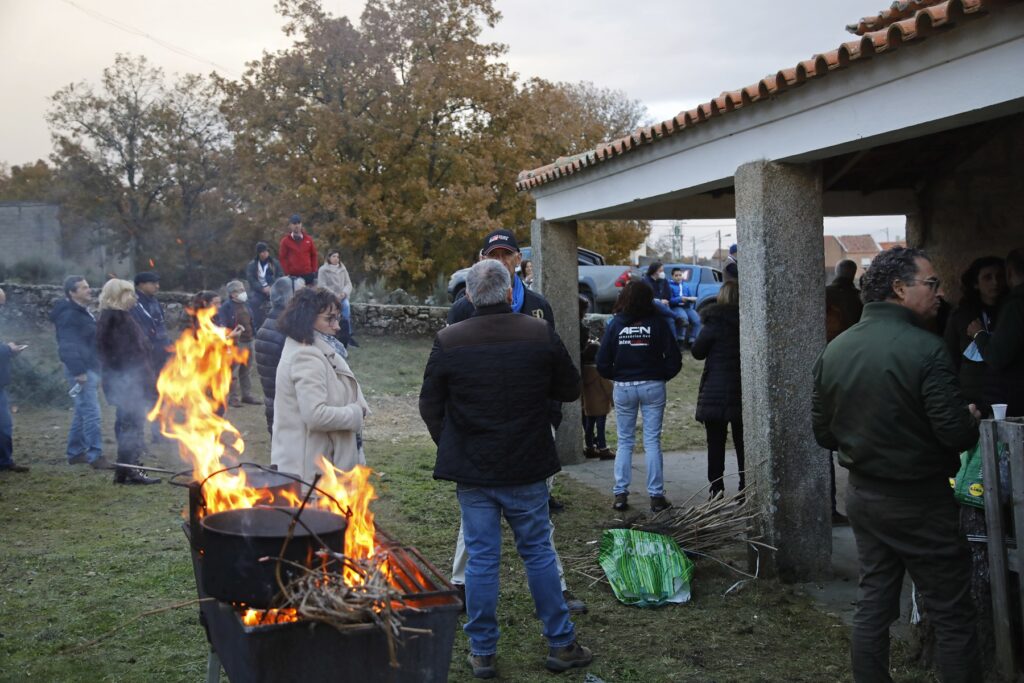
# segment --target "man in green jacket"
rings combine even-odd
[[[889,626],[899,617],[899,598],[905,570],[909,572],[924,601],[924,607],[935,628],[937,661],[943,683],[975,680],[979,669],[974,607],[970,595],[970,563],[966,542],[959,530],[958,510],[947,479],[957,471],[959,452],[974,446],[979,438],[977,409],[963,399],[952,363],[941,339],[924,328],[937,313],[942,292],[931,263],[923,251],[897,247],[878,254],[865,275],[861,292],[866,304],[861,321],[831,342],[815,363],[812,418],[816,441],[824,448],[838,451],[839,463],[850,471],[846,510],[857,544],[860,568],[859,600],[854,618],[851,655],[855,682],[889,682]]]

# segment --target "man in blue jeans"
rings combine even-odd
[[[85,277],[72,275],[64,280],[65,299],[59,301],[50,313],[50,319],[55,325],[59,356],[64,366],[64,372],[74,404],[74,416],[69,430],[66,453],[68,464],[89,464],[95,469],[114,469],[102,454],[101,412],[98,398],[99,364],[96,352],[96,320],[87,308],[93,296]]]
[[[499,631],[496,618],[500,564],[502,515],[508,522],[527,570],[528,584],[550,649],[544,666],[555,672],[586,666],[593,659],[590,650],[579,645],[560,584],[554,549],[551,543],[546,478],[561,470],[549,423],[549,400],[569,402],[580,396],[580,376],[559,337],[544,320],[512,312],[513,289],[508,269],[499,261],[488,259],[476,263],[468,273],[466,290],[476,314],[438,332],[425,371],[419,402],[420,413],[437,447],[434,479],[456,481],[468,558],[466,574],[466,607],[468,619],[464,629],[470,640],[469,663],[477,679],[497,676],[495,661]]]

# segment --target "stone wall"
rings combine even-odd
[[[351,304],[356,336],[397,336],[404,337],[431,336],[444,326],[448,309],[444,307],[410,306],[364,304]],[[49,324],[48,316],[55,303],[64,296],[62,287],[53,285],[23,285],[7,283],[1,285],[7,296],[7,306],[0,308],[0,321],[9,327],[22,322],[37,325]],[[191,295],[183,292],[159,292],[158,297],[164,306],[166,318],[170,327],[176,329],[182,325],[185,307]],[[93,312],[100,290],[93,289]]]

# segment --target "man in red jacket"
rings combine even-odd
[[[290,218],[289,232],[281,239],[278,257],[284,273],[289,276],[303,278],[307,285],[313,285],[319,264],[317,251],[311,237],[304,232],[300,215],[296,214]]]

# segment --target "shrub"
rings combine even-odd
[[[380,276],[371,282],[367,280],[361,281],[354,289],[351,295],[351,301],[354,303],[382,303],[386,302],[390,293],[385,276]]]
[[[39,258],[32,258],[19,261],[11,266],[8,273],[11,279],[25,283],[38,284],[51,284],[59,279],[64,270],[59,266]]]

